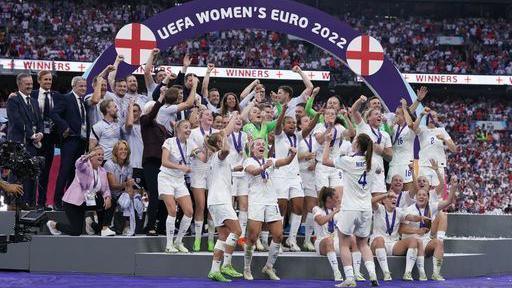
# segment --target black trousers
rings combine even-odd
[[[61,151],[61,162],[57,179],[56,183],[54,199],[54,204],[58,207],[62,206],[62,198],[64,194],[66,188],[70,185],[74,178],[75,174],[75,162],[81,155],[85,153],[87,145],[87,140],[79,137],[69,137],[63,140]]]
[[[54,156],[55,142],[58,136],[55,134],[44,134],[42,142],[42,147],[37,152],[38,156],[41,156],[45,158],[45,162],[42,168],[41,173],[39,177],[39,185],[37,195],[38,193],[37,202],[37,206],[44,207],[46,204],[46,198],[50,171],[52,164]]]
[[[145,228],[145,232],[156,229],[156,221],[158,216],[160,224],[159,226],[165,228],[165,219],[167,216],[165,205],[162,201],[158,199],[158,178],[159,169],[161,165],[161,159],[147,159],[143,164],[145,183],[147,188],[148,194],[149,202],[147,210],[147,223]]]
[[[56,228],[64,234],[72,236],[77,236],[81,235],[84,228],[84,224],[85,212],[89,210],[96,211],[98,218],[99,224],[93,222],[92,227],[96,233],[100,233],[102,226],[110,226],[111,221],[113,216],[113,206],[106,210],[103,208],[104,202],[103,197],[99,193],[96,198],[96,206],[88,206],[84,203],[79,206],[69,203],[63,202],[63,206],[64,210],[70,224],[57,223]]]

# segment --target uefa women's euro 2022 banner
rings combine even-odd
[[[225,0],[221,1],[197,0],[161,12],[141,23],[133,23],[126,25],[119,30],[114,41],[84,74],[91,88],[92,79],[108,65],[114,62],[117,54],[124,55],[124,61],[119,65],[117,76],[122,77],[131,73],[147,60],[154,47],[164,50],[181,42],[202,34],[215,31],[250,28],[268,30],[297,36],[329,52],[350,68],[353,72],[362,77],[373,93],[381,97],[390,109],[397,107],[401,98],[411,101],[417,97],[389,59],[385,57],[381,44],[374,38],[356,31],[347,24],[328,14],[312,7],[288,0]]]

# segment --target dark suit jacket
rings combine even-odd
[[[164,126],[157,123],[155,119],[159,110],[162,105],[159,101],[156,101],[150,113],[141,116],[140,118],[142,139],[144,144],[143,151],[143,163],[151,158],[161,160],[162,148],[161,148],[165,140],[170,136]]]
[[[32,112],[19,92],[17,92],[15,96],[9,98],[7,102],[8,131],[7,135],[7,139],[16,142],[26,144],[28,148],[33,147],[33,140],[31,138],[34,133],[43,132],[43,122],[36,102],[31,99]]]
[[[35,106],[37,106],[42,119],[45,120],[44,117],[43,112],[45,111],[41,111],[39,108],[38,98],[39,94],[39,89],[34,89],[31,94],[32,101],[34,101],[37,105]],[[51,96],[53,100],[53,107],[56,107],[62,96],[59,92],[51,90],[50,93]],[[55,126],[52,130],[52,134],[57,131]],[[51,115],[51,111],[50,109],[50,113]]]
[[[69,134],[70,137],[81,137],[81,128],[82,122],[80,110],[74,94],[71,92],[61,96],[50,113],[50,117],[54,122],[57,127],[57,132],[61,137],[68,128],[70,129]],[[88,105],[84,102],[86,116],[86,120],[87,138],[88,139],[90,131],[90,126],[88,116]]]

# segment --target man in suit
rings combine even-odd
[[[71,82],[72,91],[66,95],[62,95],[54,108],[50,113],[50,117],[54,122],[57,128],[57,132],[62,139],[61,158],[61,162],[56,184],[54,199],[55,209],[62,210],[62,200],[66,187],[69,186],[74,178],[74,166],[77,159],[86,152],[90,130],[90,125],[88,120],[87,105],[84,100],[86,89],[86,80],[80,76],[74,76]]]
[[[43,139],[43,122],[36,102],[32,100],[30,96],[33,88],[33,81],[31,75],[24,73],[19,73],[16,78],[18,90],[15,96],[9,97],[7,104],[8,129],[7,140],[24,144],[26,149],[31,156],[37,156],[37,150],[41,147],[41,143]],[[35,181],[30,179],[23,181],[23,202],[22,209],[32,209],[35,205]]]
[[[59,139],[59,135],[53,121],[50,117],[50,113],[58,102],[59,93],[51,90],[52,82],[53,78],[51,72],[47,70],[43,70],[38,73],[38,82],[41,88],[32,91],[31,96],[34,102],[37,103],[38,108],[43,121],[43,132],[44,136],[42,141],[42,145],[41,149],[38,149],[38,156],[41,156],[45,158],[45,163],[39,178],[39,185],[37,201],[37,208],[39,209],[52,210],[52,205],[46,205],[47,186],[48,186],[49,175],[53,160],[55,147]]]

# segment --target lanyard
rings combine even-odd
[[[180,164],[185,164],[185,165],[187,164],[185,158],[185,157],[180,141],[178,137],[176,137],[176,141],[182,160],[181,159]]]
[[[393,146],[396,143],[399,138],[400,135],[407,125],[408,124],[403,124],[405,125],[401,127],[399,126],[397,130],[393,141],[392,144]]]
[[[331,233],[335,232],[334,231],[335,226],[334,217],[332,218],[328,221],[328,231]],[[325,208],[326,215],[330,214],[329,213],[327,208]]]
[[[308,150],[311,154],[312,150],[312,144],[313,144],[312,140],[312,136],[310,134],[309,137],[309,143],[306,137],[304,140],[308,148]]]
[[[242,150],[242,132],[240,131],[237,138],[238,138],[238,143],[235,136],[235,132],[231,133],[233,144],[237,152],[240,153]]]
[[[401,191],[398,197],[396,205],[398,207],[400,207],[400,203],[403,192],[404,191]]]
[[[260,174],[261,176],[264,180],[268,179],[268,174],[264,169]],[[260,159],[258,159],[254,157],[252,158],[257,161],[260,166],[260,167],[264,165],[265,162],[264,157],[261,162],[261,164],[259,160]]]
[[[205,136],[205,132],[203,128],[201,127],[200,126],[200,131],[203,136]],[[211,135],[212,133],[212,129],[210,126],[209,133],[208,135]]]
[[[387,228],[386,231],[390,237],[393,232],[395,224],[396,218],[396,209],[394,209],[392,219],[391,225],[390,225],[388,217],[388,214],[386,210],[385,212],[386,228]]]
[[[380,130],[378,128],[377,131],[379,133],[376,133],[374,129],[372,129],[374,128],[370,126],[370,128],[372,132],[377,138],[377,144],[380,144],[382,139],[382,134]]]
[[[428,217],[429,213],[430,215],[429,207],[428,202],[424,210],[423,216]],[[420,209],[416,203],[415,206],[417,210],[418,211],[420,216],[422,216],[421,210]],[[420,228],[423,228],[428,226],[423,222],[420,222]]]
[[[290,136],[286,134],[287,137],[291,147],[292,147],[296,148],[297,146],[297,138],[295,134],[290,137]]]
[[[334,144],[336,140],[337,136],[337,131],[336,127],[333,127],[334,132],[333,137],[333,138],[330,143],[330,147],[332,147]],[[327,125],[325,125],[325,128],[327,128]]]

